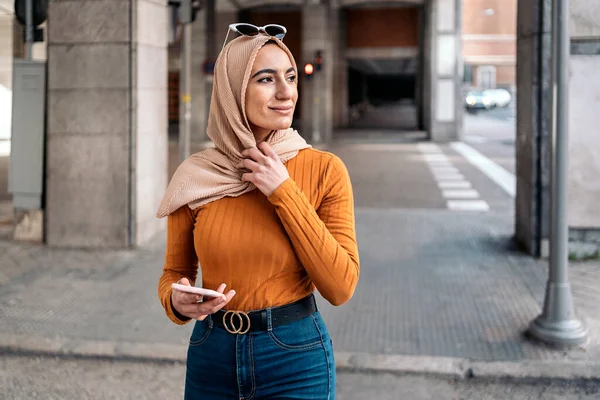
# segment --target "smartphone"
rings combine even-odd
[[[221,297],[225,300],[225,294],[212,290],[193,286],[189,286],[176,283],[172,283],[172,288],[178,290],[185,292],[190,293],[216,298]]]

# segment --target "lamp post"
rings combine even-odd
[[[555,91],[553,112],[554,116],[552,146],[551,221],[549,275],[542,314],[532,321],[529,332],[532,337],[548,344],[558,346],[582,345],[587,339],[587,328],[574,314],[571,289],[568,277],[568,231],[567,208],[568,152],[569,96],[569,73],[570,39],[568,27],[569,21],[569,0],[553,0],[553,76]]]
[[[321,110],[320,86],[321,85],[320,78],[320,71],[322,70],[323,62],[322,50],[316,50],[314,60],[311,62],[305,64],[304,72],[308,81],[312,81],[312,93],[313,97],[312,108],[312,141],[319,144],[322,140],[321,127],[321,120],[320,116]]]
[[[181,62],[180,75],[180,85],[179,126],[179,155],[180,161],[184,161],[190,154],[191,128],[191,67],[192,25],[201,6],[199,0],[172,0],[167,3],[177,9],[182,27],[182,36],[180,58]]]

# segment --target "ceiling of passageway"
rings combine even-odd
[[[306,4],[315,4],[324,3],[324,1],[314,0],[218,0],[216,3],[217,11],[225,12],[228,11],[234,11],[247,8],[271,6],[277,6],[300,7]],[[360,6],[377,7],[401,4],[414,5],[424,4],[425,0],[387,0],[382,1],[374,0],[338,0],[337,2],[340,7],[349,7]]]
[[[358,55],[353,53],[346,56],[348,62],[351,67],[365,74],[372,75],[391,75],[414,74],[417,72],[418,64],[417,57],[413,54],[392,55],[388,54],[372,56],[374,54],[364,55],[362,54]],[[244,9],[258,7],[262,8],[283,9],[287,8],[298,9],[307,4],[313,4],[324,3],[323,1],[315,0],[217,0],[216,7],[218,12],[233,12]],[[341,7],[348,7],[383,8],[391,6],[395,7],[402,6],[411,6],[423,4],[426,0],[385,0],[381,1],[377,0],[337,0],[337,4]],[[393,53],[393,49],[389,50]]]
[[[355,59],[348,59],[348,65],[364,74],[371,75],[394,75],[417,74],[418,62],[417,58],[393,59],[370,59],[359,58]]]
[[[248,8],[270,6],[286,6],[301,7],[306,2],[303,0],[217,0],[216,5],[217,11],[223,11],[221,12],[231,11],[235,11]]]

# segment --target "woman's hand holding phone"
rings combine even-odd
[[[224,291],[226,286],[223,282],[219,287],[216,292],[223,294],[223,296],[211,298],[210,300],[203,300],[203,296],[199,294],[186,291],[174,288],[171,295],[171,299],[172,307],[180,314],[184,316],[202,321],[209,315],[215,313],[229,303],[235,294],[235,290],[231,290],[225,294]],[[187,278],[183,278],[176,283],[185,286],[192,288]]]

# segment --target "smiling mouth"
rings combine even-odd
[[[293,113],[293,107],[270,107],[271,110],[281,114],[290,114],[292,111]]]

